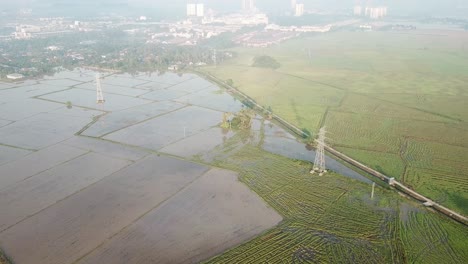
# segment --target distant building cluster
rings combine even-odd
[[[20,16],[28,16],[32,14],[32,9],[20,9],[18,13]]]
[[[355,6],[354,8],[354,12],[353,12],[355,16],[363,16],[368,17],[372,19],[379,19],[384,17],[387,16],[387,7],[383,6],[379,7],[371,7]]]
[[[304,15],[304,4],[302,3],[296,3],[295,8],[295,10],[294,15],[298,17]]]
[[[361,16],[363,13],[363,7],[361,6],[354,6],[354,12],[353,12],[355,16]]]
[[[17,24],[14,31],[11,36],[12,38],[17,39],[29,39],[39,37],[44,37],[54,35],[60,35],[65,33],[69,33],[75,31],[90,31],[94,30],[93,27],[99,27],[103,26],[107,28],[108,24],[103,22],[93,23],[89,22],[83,23],[84,22],[70,20],[63,17],[44,17],[39,19],[35,25],[25,24]]]
[[[366,16],[368,16],[373,19],[379,19],[385,17],[387,14],[387,7],[378,7],[374,8],[366,8],[365,13]]]
[[[255,4],[254,0],[242,0],[242,9],[246,11],[251,11],[255,9]]]
[[[302,33],[313,32],[322,33],[330,31],[333,25],[317,26],[304,26],[300,27],[292,26],[281,26],[274,24],[269,24],[262,31],[258,31],[246,33],[240,36],[233,39],[234,42],[241,45],[251,47],[267,47],[278,44],[289,39],[299,36]]]
[[[302,33],[313,32],[317,32],[321,33],[328,32],[331,30],[332,26],[331,24],[322,26],[281,26],[274,24],[270,24],[265,27],[265,30],[269,30],[287,32],[295,32]]]
[[[14,37],[17,39],[28,39],[32,37],[32,33],[37,33],[41,32],[41,28],[39,26],[31,25],[18,25],[17,27],[16,25],[16,30],[14,33]]]
[[[293,15],[299,17],[304,15],[305,11],[305,7],[304,3],[298,3],[298,1],[296,0],[291,0],[291,4],[290,2],[292,13]]]
[[[250,32],[242,35],[233,39],[234,42],[241,45],[249,47],[268,47],[273,45],[278,44],[284,41],[298,36],[298,33],[292,32],[270,31],[264,30],[266,31],[260,31]]]
[[[24,75],[15,73],[11,74],[9,74],[7,75],[7,79],[14,80],[19,80],[24,78]]]
[[[239,13],[235,14],[231,14],[223,16],[217,17],[208,17],[202,20],[202,24],[211,24],[216,23],[228,25],[249,25],[253,26],[258,25],[265,25],[269,23],[269,20],[267,15],[263,13]]]
[[[359,28],[360,30],[367,31],[372,31],[373,28],[372,25],[366,24],[362,24],[364,25],[360,25]]]
[[[187,6],[187,16],[192,17],[204,17],[204,4],[200,3],[188,3]]]

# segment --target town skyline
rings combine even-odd
[[[306,9],[316,9],[326,11],[342,10],[351,8],[356,5],[367,6],[386,6],[395,13],[399,15],[417,15],[436,16],[440,15],[457,16],[463,16],[468,9],[468,2],[460,0],[451,0],[443,1],[431,0],[427,1],[419,0],[410,1],[396,0],[332,0],[328,1],[322,0],[301,0],[296,3],[303,3]],[[78,1],[70,0],[66,1],[50,0],[21,0],[17,1],[9,1],[1,5],[0,10],[5,10],[15,8],[35,8],[40,9],[41,6],[47,12],[47,8],[56,7],[65,9],[82,8],[95,8],[95,11],[107,11],[100,9],[118,10],[118,7],[122,7],[123,11],[130,11],[133,9],[143,9],[148,8],[152,9],[169,10],[175,13],[184,13],[185,5],[192,1],[184,0],[175,0],[168,2],[164,0],[156,0],[152,1],[146,0],[99,0],[95,1],[87,0]],[[202,0],[194,2],[199,2],[205,4],[206,8],[210,8],[223,11],[231,11],[241,9],[243,4],[243,0]],[[291,0],[255,0],[255,6],[265,12],[270,12],[277,13],[285,10],[291,7]]]

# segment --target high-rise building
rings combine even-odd
[[[297,4],[297,0],[291,0],[291,9],[294,10],[295,10],[296,4]]]
[[[193,3],[189,3],[188,5],[187,3],[187,16],[196,16],[197,14],[197,5]]]
[[[196,16],[200,17],[204,17],[204,4],[200,4],[200,3],[196,5]]]
[[[295,16],[302,16],[304,13],[304,4],[302,3],[298,4],[296,4],[295,11]]]
[[[371,10],[373,8],[367,7],[365,9],[365,16],[370,16]]]
[[[383,6],[384,7],[366,7],[364,10],[364,15],[373,19],[379,19],[385,17],[387,14],[387,7]],[[356,15],[356,11],[355,9],[355,13]],[[361,13],[362,15],[362,10]]]
[[[187,6],[187,16],[192,17],[196,16],[199,17],[204,17],[204,4],[200,3],[188,3]]]
[[[242,0],[242,9],[245,10],[252,10],[256,7],[255,6],[254,0]]]
[[[363,7],[361,6],[355,6],[354,9],[354,15],[359,16],[361,16],[363,11]]]

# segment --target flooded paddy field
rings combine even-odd
[[[85,135],[95,137],[100,137],[122,129],[156,117],[163,114],[185,107],[185,105],[173,102],[164,101],[162,102],[154,102],[119,111],[112,112],[107,114],[98,120],[82,134]]]
[[[69,79],[63,78],[65,79],[54,79],[44,80],[40,82],[43,84],[49,86],[55,86],[60,88],[74,86],[82,83],[84,81],[82,80],[75,80]]]
[[[40,83],[37,81],[25,81],[24,83],[20,83],[10,89],[6,89],[2,92],[2,96],[3,100],[10,102],[15,101],[17,102],[26,99],[30,99],[34,97],[63,90],[69,87],[65,86],[56,86],[46,83],[49,81],[44,81]],[[39,104],[39,102],[36,103]]]
[[[28,154],[32,152],[28,150],[21,149],[5,146],[0,145],[0,165],[7,162],[12,161]]]
[[[32,215],[83,189],[125,167],[131,163],[123,160],[114,159],[95,153],[88,153],[72,160],[54,167],[48,170],[10,186],[0,193],[0,207],[2,210],[2,216],[0,220],[0,230],[6,229]]]
[[[46,263],[72,263],[101,244],[106,240],[181,190],[209,169],[204,166],[174,159],[150,156],[116,173],[70,197],[14,226],[0,235],[4,250],[20,263],[37,263],[37,260],[42,260]],[[22,254],[25,249],[30,249],[30,255]]]
[[[134,145],[156,150],[182,139],[187,136],[193,135],[216,125],[221,122],[222,113],[208,109],[195,106],[188,106],[179,110],[171,112],[161,116],[119,131],[113,133],[103,138],[114,141],[123,142],[130,145]]]
[[[0,91],[2,89],[11,88],[12,86],[12,85],[8,83],[0,82]]]
[[[151,81],[146,80],[142,80],[131,76],[129,75],[112,75],[110,76],[109,76],[103,80],[103,84],[108,85],[108,87],[128,87],[132,88],[141,85],[149,83]]]
[[[83,137],[77,136],[71,138],[67,140],[62,143],[64,145],[70,146],[81,149],[86,151],[98,153],[108,155],[106,156],[127,160],[132,161],[136,161],[141,159],[150,154],[143,150],[121,145],[91,137]]]
[[[31,117],[17,121],[9,125],[0,128],[0,144],[12,146],[25,149],[38,150],[60,142],[72,136],[78,131],[91,122],[94,112],[90,112],[88,116],[84,116],[80,114],[73,114],[73,112],[80,112],[76,110],[67,111],[65,107],[62,107],[63,111],[61,112],[41,112]]]
[[[251,238],[278,224],[283,218],[236,178],[238,173],[219,169],[195,162],[200,154],[208,153],[233,137],[236,133],[224,131],[218,127],[225,109],[241,109],[242,105],[210,83],[192,74],[139,75],[133,76],[127,74],[103,75],[102,85],[106,102],[96,105],[96,92],[93,88],[95,75],[93,71],[79,70],[62,72],[44,79],[3,85],[0,91],[0,247],[14,263],[99,263],[103,260],[122,260],[122,247],[126,247],[124,263],[151,262],[156,259],[161,263],[184,262],[207,259]],[[156,96],[158,91],[180,93],[182,99]],[[144,230],[144,236],[135,236]]]
[[[106,103],[101,105],[96,105],[95,99],[96,97],[96,91],[89,90],[76,88],[71,89],[67,90],[49,94],[40,97],[40,99],[50,100],[49,101],[62,103],[71,102],[72,105],[88,108],[94,109],[98,109],[104,111],[116,111],[126,109],[140,105],[146,104],[151,102],[151,101],[134,97],[115,94],[106,94]],[[90,100],[91,97],[95,100]]]
[[[212,109],[219,111],[228,112],[232,112],[234,113],[240,111],[242,108],[242,104],[240,103],[234,98],[228,94],[221,91],[217,88],[212,86],[208,88],[201,91],[180,97],[174,100],[183,103],[196,105]]]
[[[198,78],[198,76],[193,74],[176,74],[168,73],[164,74],[154,73],[142,73],[135,76],[134,76],[127,74],[122,74],[122,76],[124,76],[128,78],[137,78],[140,80],[150,81],[155,84],[161,84],[169,86],[171,86],[182,83],[189,80],[194,78]]]
[[[186,138],[181,139],[181,140],[161,149],[160,152],[167,153],[173,155],[182,157],[189,158],[208,151],[213,149],[217,146],[222,145],[223,143],[234,135],[234,133],[230,131],[225,131],[221,128],[212,128],[202,132]]]
[[[140,97],[147,99],[152,100],[172,100],[183,96],[187,94],[186,92],[174,90],[162,89],[164,90],[157,90],[146,93]]]
[[[0,104],[0,108],[1,112],[0,114],[0,118],[7,119],[13,121],[18,121],[26,118],[31,117],[39,113],[44,112],[50,111],[55,109],[62,108],[62,106],[53,103],[31,99],[18,98],[20,99],[5,102]]]
[[[251,195],[251,191],[244,185],[238,183],[236,173],[218,169],[212,169],[184,190],[180,192],[168,202],[144,216],[118,235],[111,241],[77,263],[195,263],[217,254],[257,235],[266,229],[279,223],[282,218],[273,210]]]
[[[106,91],[106,94],[113,94],[129,96],[134,96],[136,97],[144,94],[148,92],[147,90],[143,89],[138,89],[125,86],[120,86],[112,84],[104,83],[102,83],[101,86],[104,91]],[[86,89],[87,90],[96,91],[96,86],[94,82],[89,82],[87,83],[86,83],[74,86],[74,88]]]
[[[194,77],[184,82],[177,84],[174,85],[168,88],[168,90],[179,91],[189,93],[195,93],[204,89],[215,86],[213,84],[213,83],[207,81],[201,78],[199,78],[195,76],[192,76]]]
[[[0,127],[5,126],[13,122],[14,121],[0,119]]]
[[[63,145],[53,145],[30,154],[5,164],[0,167],[0,192],[8,188],[12,185],[20,182],[39,173],[49,170],[59,165],[67,162],[87,153],[87,151]]]

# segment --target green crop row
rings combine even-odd
[[[449,263],[467,259],[466,253],[461,245],[468,242],[468,230],[461,225],[413,204],[392,191],[380,188],[376,189],[374,199],[370,198],[370,186],[366,184],[331,173],[321,176],[308,174],[309,164],[289,159],[266,152],[255,146],[247,144],[224,159],[218,161],[217,165],[240,172],[240,180],[261,196],[264,200],[284,217],[283,222],[278,226],[257,237],[210,260],[211,263],[411,263]],[[430,248],[433,252],[429,255],[418,256],[425,251],[425,245],[435,241],[444,241],[444,245],[439,243]],[[427,236],[425,241],[417,236]],[[450,262],[439,262],[443,259]]]

